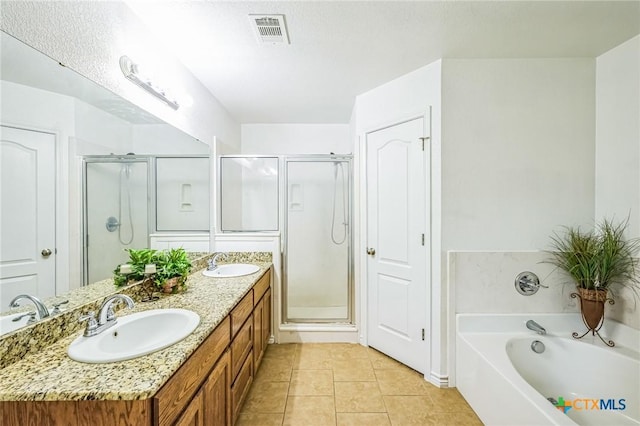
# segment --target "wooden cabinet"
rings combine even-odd
[[[203,386],[204,394],[205,425],[209,426],[230,426],[232,423],[230,397],[229,390],[231,386],[230,352],[227,350],[219,360]]]
[[[266,273],[254,286],[254,309],[253,313],[254,335],[253,345],[254,355],[254,373],[258,369],[271,334],[271,301],[270,274]]]
[[[226,351],[230,341],[230,321],[228,316],[207,338],[189,358],[153,397],[154,405],[154,424],[161,426],[172,425],[197,392],[222,354]]]
[[[205,426],[204,417],[204,408],[203,401],[204,389],[201,389],[191,401],[185,410],[179,418],[175,423],[174,426]]]
[[[12,425],[21,424],[27,419],[31,423],[41,426],[53,425],[77,426],[90,424],[95,426],[122,424],[146,426],[230,426],[235,422],[250,388],[271,332],[271,271],[268,270],[216,328],[152,398],[143,400],[122,401],[98,400],[58,401],[0,401],[0,424]]]

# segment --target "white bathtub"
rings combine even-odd
[[[577,314],[552,314],[504,315],[458,314],[457,319],[456,360],[456,386],[485,424],[490,425],[620,425],[640,425],[640,332],[613,321],[606,321],[602,334],[616,342],[616,348],[607,348],[596,338],[588,336],[581,340],[571,338],[571,332],[585,328]],[[574,406],[565,414],[548,401],[548,397],[572,402]],[[525,322],[531,318],[547,330],[547,335],[541,336],[525,328]],[[535,339],[545,344],[545,351],[539,355],[530,348]]]

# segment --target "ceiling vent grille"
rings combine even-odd
[[[285,18],[284,15],[257,15],[251,14],[249,16],[251,23],[255,30],[259,42],[269,44],[290,44],[285,22]]]

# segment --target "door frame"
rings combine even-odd
[[[55,242],[54,246],[55,276],[55,294],[62,294],[66,293],[70,290],[69,281],[69,260],[68,249],[69,223],[68,219],[69,215],[68,203],[69,189],[68,190],[69,183],[68,179],[63,172],[67,165],[63,150],[61,135],[60,130],[2,120],[0,125],[20,130],[49,134],[53,136],[54,140],[54,154],[55,158],[54,171],[54,212],[55,216],[54,225],[54,236]]]
[[[428,169],[425,177],[428,181],[424,188],[425,192],[425,200],[429,203],[425,216],[425,229],[430,237],[428,267],[430,274],[427,278],[431,284],[427,291],[429,300],[425,301],[429,310],[427,317],[429,323],[425,325],[428,335],[430,355],[429,364],[424,376],[426,380],[439,387],[447,387],[449,382],[447,363],[447,348],[446,341],[449,325],[443,315],[448,303],[443,297],[447,296],[442,281],[441,248],[441,156],[439,129],[434,129],[433,114],[433,106],[428,106],[423,109],[410,114],[402,115],[366,129],[358,137],[357,143],[358,161],[357,181],[359,211],[354,214],[360,221],[358,228],[360,235],[354,245],[356,265],[355,266],[357,287],[358,309],[359,336],[361,344],[368,346],[368,292],[367,253],[366,255],[368,222],[367,213],[367,139],[368,134],[416,119],[424,118],[424,135],[429,138],[425,143],[425,164]]]

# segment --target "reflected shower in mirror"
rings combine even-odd
[[[87,249],[84,239],[82,210],[83,198],[89,198],[99,206],[107,203],[103,198],[110,190],[97,188],[83,194],[82,158],[135,152],[144,156],[173,155],[209,155],[209,146],[175,128],[4,32],[0,32],[1,41],[0,60],[1,126],[2,192],[1,217],[2,246],[0,252],[0,312],[7,312],[12,296],[25,293],[43,298],[49,308],[55,300],[63,300],[69,291],[80,287],[83,282],[83,251]],[[139,197],[154,200],[153,194],[137,194],[139,178],[149,179],[149,165],[132,163],[128,169],[119,164],[112,170],[101,171],[115,192],[121,191],[122,211],[118,210],[118,196],[113,199],[109,210],[99,213],[102,229],[115,226],[118,231],[109,233],[126,241],[132,238],[128,213],[129,193],[132,201],[131,220],[136,232],[130,245],[149,246],[149,227],[143,224],[139,235],[136,227],[138,217],[134,203]],[[99,256],[109,260],[103,268],[112,270],[117,263],[116,256],[121,254],[122,247],[109,248],[98,244]],[[68,307],[83,300],[76,290]],[[112,215],[120,226],[107,224]],[[140,214],[146,220],[149,215],[145,207]],[[109,274],[107,270],[94,275],[100,277]],[[34,308],[26,303],[22,310]],[[8,265],[14,267],[13,271],[6,270]],[[41,165],[47,165],[44,170],[37,169]],[[89,185],[96,183],[94,176]],[[90,297],[99,297],[92,292]]]

